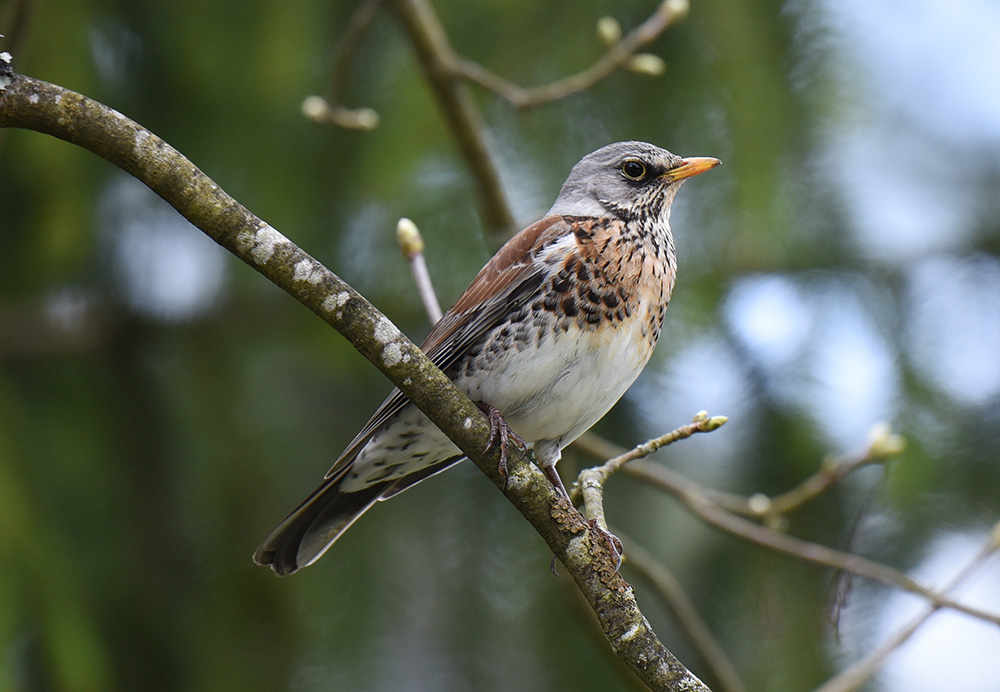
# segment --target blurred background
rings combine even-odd
[[[628,688],[576,603],[567,578],[550,575],[547,547],[472,465],[462,465],[369,512],[317,565],[283,581],[250,562],[255,545],[315,484],[389,390],[387,382],[332,329],[215,245],[140,184],[90,153],[31,131],[0,131],[0,643],[0,690],[291,690],[302,691],[600,690]],[[668,65],[662,78],[619,72],[584,94],[522,114],[476,87],[472,90],[519,227],[540,217],[579,157],[613,140],[644,139],[683,155],[717,156],[725,164],[685,186],[673,215],[680,270],[663,337],[647,371],[596,431],[627,447],[686,423],[700,408],[730,418],[724,429],[661,450],[654,458],[708,486],[740,494],[783,492],[813,472],[826,456],[862,450],[872,425],[885,421],[908,438],[907,451],[885,468],[866,468],[789,518],[789,533],[890,564],[940,587],[976,554],[1000,514],[1000,46],[1000,5],[992,0],[694,1],[689,16],[647,47]],[[223,0],[25,2],[0,1],[0,50],[11,50],[16,70],[87,94],[125,113],[173,144],[239,200],[351,283],[418,342],[430,328],[393,235],[398,217],[410,216],[425,234],[429,269],[445,306],[455,299],[493,252],[477,212],[474,187],[397,22],[387,10],[377,15],[354,57],[345,102],[378,110],[382,124],[368,134],[323,128],[299,115],[303,98],[328,90],[338,42],[356,3]],[[690,517],[670,499],[623,477],[610,481],[609,520],[676,573],[751,690],[810,690],[881,643],[921,608],[918,600],[856,578],[834,619],[837,575],[719,534]],[[595,22],[613,14],[627,32],[654,11],[654,2],[579,0],[544,3],[436,1],[435,7],[459,53],[520,84],[540,85],[584,68],[602,53]],[[887,692],[943,689],[988,692],[1000,686],[1000,631],[982,622],[944,611],[933,617],[864,689]],[[626,567],[645,612],[665,644],[710,684],[715,682],[653,592]],[[990,562],[959,596],[1000,612],[1000,569]],[[590,458],[570,450],[561,466],[565,479]]]

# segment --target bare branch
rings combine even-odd
[[[640,48],[654,40],[670,26],[685,16],[688,9],[687,0],[665,0],[648,19],[624,37],[610,45],[604,55],[589,67],[582,71],[554,83],[532,88],[521,87],[491,72],[477,63],[467,60],[457,60],[454,67],[458,75],[500,96],[519,109],[528,109],[565,98],[593,87],[619,69],[633,69],[641,73],[653,75],[661,72],[662,59],[654,69],[650,64],[659,59],[655,56],[639,56],[635,55]],[[638,57],[638,63],[632,63]]]
[[[327,98],[315,95],[307,97],[302,104],[303,115],[317,123],[328,124],[343,128],[364,131],[373,129],[379,125],[379,114],[371,108],[347,108],[342,102],[349,78],[351,61],[362,37],[384,0],[363,0],[357,8],[345,27],[334,63],[334,72]]]
[[[818,470],[794,488],[774,497],[757,494],[745,499],[734,496],[727,496],[724,501],[728,511],[752,517],[759,517],[767,520],[790,512],[808,503],[858,469],[871,465],[882,464],[905,450],[905,439],[892,432],[888,424],[881,423],[874,426],[869,434],[869,446],[862,452],[842,457],[825,459]]]
[[[351,62],[362,37],[374,18],[378,10],[382,5],[384,0],[362,0],[345,27],[340,42],[334,65],[334,71],[327,99],[332,103],[341,103],[348,84]]]
[[[890,567],[859,556],[835,550],[822,545],[799,539],[750,521],[725,510],[712,500],[697,484],[678,473],[658,464],[639,459],[626,467],[631,475],[646,481],[680,500],[693,514],[707,523],[726,532],[765,547],[803,560],[853,573],[920,596],[940,607],[948,607],[986,621],[1000,625],[1000,615],[960,603],[917,582],[903,573]]]
[[[463,157],[476,183],[483,220],[488,238],[497,247],[517,230],[499,175],[489,154],[485,131],[479,114],[465,85],[456,75],[457,58],[440,21],[427,0],[392,0],[391,5],[414,47],[415,53],[433,94]]]
[[[630,461],[648,456],[663,447],[696,434],[712,432],[718,429],[729,420],[724,416],[715,416],[709,417],[706,411],[701,411],[693,417],[692,423],[680,427],[658,438],[655,438],[609,460],[600,469],[601,476],[605,479]]]
[[[903,627],[894,635],[867,656],[829,680],[813,692],[853,692],[869,680],[882,666],[890,655],[897,650],[935,613],[944,606],[939,603],[934,603],[912,621]],[[941,593],[946,594],[953,592],[958,586],[988,561],[1000,547],[997,542],[1000,537],[1000,525],[996,525],[992,534],[978,553],[944,588]]]
[[[582,470],[571,492],[571,497],[574,501],[582,499],[584,506],[584,513],[590,520],[596,520],[599,526],[608,529],[603,507],[603,486],[609,476],[630,461],[647,456],[663,447],[701,432],[711,432],[722,426],[728,420],[723,416],[709,417],[706,411],[700,411],[693,419],[692,423],[676,429],[658,438],[653,439],[629,451],[617,455],[601,466]]]
[[[535,528],[566,567],[594,611],[613,650],[652,690],[671,692],[709,690],[660,643],[636,603],[633,590],[618,573],[605,542],[591,533],[587,522],[518,449],[509,454],[506,483],[497,470],[497,452],[484,454],[489,433],[488,418],[407,338],[355,290],[265,222],[253,215],[165,141],[117,112],[70,90],[10,72],[8,63],[0,62],[0,127],[18,127],[40,131],[89,149],[138,178],[201,230],[338,330],[448,436],[490,479]]]
[[[697,517],[723,531],[796,558],[866,577],[893,587],[919,595],[939,607],[948,607],[986,621],[1000,625],[1000,615],[954,601],[946,596],[918,583],[900,571],[865,558],[793,537],[769,527],[749,521],[738,514],[764,518],[775,515],[767,511],[769,500],[765,495],[748,498],[706,489],[679,473],[659,464],[638,460],[623,467],[624,472],[659,488],[678,499]],[[902,438],[892,434],[887,427],[878,426],[868,450],[851,462],[831,465],[834,470],[820,471],[817,476],[831,473],[839,480],[849,471],[871,463],[877,463],[902,450]],[[594,435],[580,437],[576,444],[589,451],[603,457],[614,456],[610,463],[620,459],[630,460],[646,444],[628,452],[622,448]],[[808,480],[793,493],[797,496],[813,497],[820,481]],[[669,439],[680,431],[691,429],[689,424],[657,440]],[[780,503],[787,507],[796,506],[791,499]],[[592,492],[593,488],[586,488],[581,480],[581,491]],[[598,496],[590,502],[600,502]]]
[[[728,512],[769,522],[811,501],[855,471],[870,465],[883,464],[892,457],[903,451],[904,439],[894,434],[884,423],[873,427],[869,446],[859,453],[824,460],[817,471],[792,489],[772,497],[758,493],[748,497],[708,488],[700,489],[711,501]],[[639,448],[631,452],[592,433],[587,433],[574,443],[577,447],[598,458],[608,459],[636,453]],[[624,473],[630,473],[627,466]]]

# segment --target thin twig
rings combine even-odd
[[[363,131],[375,129],[379,123],[378,113],[373,109],[366,107],[351,109],[339,104],[331,103],[319,96],[312,95],[303,100],[301,111],[304,116],[316,123],[332,125],[344,129]]]
[[[765,547],[809,562],[850,572],[923,597],[933,604],[963,612],[977,618],[1000,625],[1000,615],[958,602],[921,584],[898,570],[862,557],[796,538],[748,520],[725,510],[712,500],[699,485],[664,466],[639,459],[628,466],[630,474],[660,488],[681,501],[693,514],[707,523],[726,532]]]
[[[379,124],[379,117],[376,111],[370,108],[349,108],[342,103],[349,79],[351,62],[362,37],[384,0],[363,0],[351,17],[345,27],[334,63],[334,71],[327,98],[313,95],[306,98],[301,106],[304,115],[315,122],[322,124],[329,124],[346,129],[360,130],[364,131],[374,129]]]
[[[884,664],[887,658],[898,649],[935,613],[944,606],[939,603],[934,603],[918,616],[868,655],[817,688],[813,692],[853,692],[869,680]],[[1000,525],[998,525],[982,548],[966,566],[942,589],[941,594],[952,593],[960,584],[986,563],[998,548],[998,539]]]
[[[757,493],[749,497],[703,487],[702,492],[723,509],[734,514],[769,521],[800,507],[812,500],[858,469],[871,465],[882,464],[902,451],[903,443],[902,438],[880,425],[873,428],[870,445],[860,453],[824,460],[818,470],[792,489],[772,497]],[[586,433],[574,443],[576,447],[598,458],[607,459],[624,455],[631,452],[592,433]],[[629,466],[623,472],[630,473]]]
[[[635,460],[622,468],[625,473],[656,486],[678,499],[698,518],[724,531],[776,551],[807,561],[860,575],[921,596],[940,607],[947,607],[1000,626],[1000,615],[957,602],[917,582],[898,570],[874,561],[790,536],[768,527],[749,521],[719,501],[721,496],[725,503],[738,507],[754,504],[754,500],[706,489],[679,473],[661,465],[642,460]],[[877,431],[868,450],[848,466],[857,468],[898,453],[901,449],[901,439],[882,428]],[[616,459],[627,458],[639,452],[645,445],[627,452],[610,442],[593,435],[578,439],[584,449],[602,456],[615,455]],[[762,511],[747,511],[750,516],[762,516]],[[591,492],[581,480],[581,492]],[[670,438],[675,431],[663,437]]]
[[[340,104],[346,91],[350,73],[351,62],[365,32],[385,0],[362,0],[348,21],[343,30],[334,63],[334,69],[328,93],[328,101],[333,104]]]
[[[627,547],[623,562],[625,569],[634,569],[653,587],[676,619],[680,627],[718,681],[720,690],[726,692],[746,692],[746,687],[733,664],[700,615],[674,574],[639,545],[615,529],[615,533]]]
[[[589,519],[594,520],[604,529],[608,528],[603,507],[603,487],[609,476],[630,461],[644,457],[667,445],[698,433],[714,431],[726,423],[727,418],[723,416],[710,417],[704,410],[694,416],[692,423],[680,427],[662,436],[648,441],[628,451],[617,455],[600,466],[582,470],[572,488],[570,496],[573,501],[583,500],[584,513]]]
[[[620,40],[610,45],[602,57],[582,71],[551,84],[530,88],[521,87],[491,72],[477,63],[463,59],[455,61],[454,68],[457,75],[486,89],[503,98],[519,109],[529,109],[567,97],[591,88],[617,70],[626,66],[640,48],[654,40],[670,26],[685,16],[688,10],[688,2],[684,0],[664,0],[650,17]]]
[[[660,437],[652,439],[632,449],[609,460],[603,465],[599,467],[602,481],[627,463],[634,460],[648,456],[661,448],[698,433],[706,433],[715,431],[727,422],[728,418],[724,416],[708,416],[707,412],[701,411],[694,416],[691,423],[680,427]]]
[[[785,514],[806,504],[855,471],[868,465],[883,464],[893,457],[903,452],[905,448],[905,438],[892,432],[888,424],[881,423],[874,426],[869,434],[869,444],[862,452],[838,458],[824,460],[817,471],[791,490],[773,497],[757,494],[747,499],[745,508],[732,511],[749,516],[756,516],[767,519]]]
[[[425,245],[417,226],[409,219],[404,217],[400,219],[397,225],[397,238],[403,253],[410,265],[412,273],[431,325],[435,324],[442,318],[442,311],[427,268],[424,256]]]

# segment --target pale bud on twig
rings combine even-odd
[[[379,117],[377,112],[370,108],[349,109],[337,105],[331,106],[327,100],[317,95],[312,95],[303,100],[301,111],[304,116],[313,121],[320,124],[331,123],[343,128],[363,131],[375,129],[379,123]]]
[[[317,95],[311,95],[303,100],[301,107],[302,114],[309,119],[315,122],[323,122],[329,117],[330,109],[328,103],[324,98]]]
[[[364,130],[373,130],[378,126],[380,121],[378,113],[373,109],[365,107],[351,111],[354,117],[355,129]]]
[[[604,16],[599,19],[597,23],[597,35],[602,44],[606,47],[610,47],[619,42],[622,36],[622,30],[618,20],[610,16]]]
[[[689,0],[665,0],[661,6],[663,11],[673,20],[678,20],[686,16],[690,8]]]
[[[408,258],[414,253],[421,253],[425,250],[425,245],[421,235],[413,221],[408,218],[404,217],[397,222],[397,239],[404,256]]]
[[[753,493],[748,499],[749,510],[757,516],[763,516],[769,513],[772,508],[772,501],[768,496],[762,493]]]
[[[869,433],[869,454],[874,458],[886,458],[900,454],[905,450],[906,445],[906,441],[904,437],[893,433],[888,423],[881,422],[872,427]]]
[[[626,66],[630,71],[647,76],[655,77],[663,75],[667,69],[667,65],[663,59],[656,55],[648,53],[643,53],[632,56],[627,62]]]
[[[699,432],[712,432],[725,424],[729,419],[725,416],[715,416],[709,417],[708,411],[702,410],[695,414],[692,419],[692,423],[697,424]]]
[[[702,430],[706,432],[711,432],[723,426],[728,421],[728,417],[719,415],[721,416],[714,416],[708,419],[702,426]]]
[[[409,218],[403,217],[397,223],[397,239],[404,255],[410,264],[418,290],[432,324],[436,323],[443,315],[427,269],[424,254],[425,245],[417,226]]]

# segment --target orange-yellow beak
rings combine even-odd
[[[704,172],[720,164],[721,160],[710,157],[690,157],[682,159],[681,164],[666,171],[660,177],[669,181],[674,182],[694,176]]]

